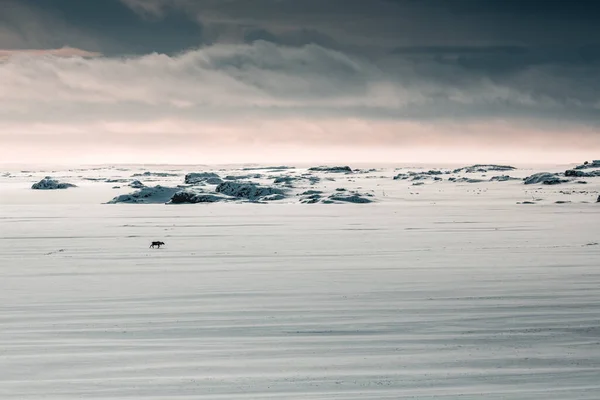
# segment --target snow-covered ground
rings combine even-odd
[[[54,399],[599,399],[600,385],[600,204],[595,204],[600,188],[600,177],[578,178],[556,185],[524,185],[522,178],[541,172],[565,172],[565,165],[500,172],[443,174],[441,179],[394,180],[393,176],[432,169],[420,167],[386,167],[350,173],[316,171],[290,185],[273,186],[274,177],[309,174],[308,169],[242,170],[238,167],[82,168],[75,170],[0,170],[0,399]],[[286,198],[254,204],[243,198],[208,204],[103,204],[118,196],[137,191],[128,184],[137,179],[145,185],[214,192],[216,185],[183,186],[186,172],[216,172],[222,179],[235,174],[262,187],[281,187]],[[369,204],[302,204],[300,194],[309,190],[322,191],[324,200],[344,190],[372,196]],[[30,186],[47,176],[78,187],[55,190],[33,190]],[[489,183],[490,177],[506,174],[520,179]],[[147,248],[154,239],[167,243],[162,249]],[[451,181],[447,178],[481,180],[485,182]]]

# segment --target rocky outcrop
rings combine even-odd
[[[524,184],[528,185],[533,184],[555,185],[567,182],[569,180],[561,179],[557,174],[545,172],[540,172],[542,173],[537,173],[530,176],[524,179]]]
[[[453,173],[462,173],[460,172],[469,173],[483,173],[491,171],[511,171],[516,169],[515,167],[506,165],[482,164],[478,164],[474,165],[460,168],[454,170]]]
[[[170,200],[169,204],[188,204],[211,203],[221,202],[227,200],[227,198],[222,196],[218,196],[213,194],[203,193],[198,193],[190,191],[181,191],[174,194]]]
[[[218,193],[240,199],[244,199],[254,201],[266,200],[269,196],[276,195],[285,195],[285,193],[282,189],[269,187],[260,186],[254,183],[248,182],[243,183],[241,182],[232,182],[228,181],[222,183],[217,186],[216,191]]]
[[[335,166],[331,167],[325,166],[317,166],[319,167],[315,167],[309,168],[309,171],[316,172],[338,173],[351,173],[354,171],[348,166]]]
[[[32,185],[31,189],[38,190],[53,190],[66,189],[76,187],[76,185],[70,183],[60,182],[50,177],[46,177],[38,182]]]
[[[139,180],[135,180],[129,184],[129,186],[136,189],[140,189],[145,187],[145,185],[141,182]]]
[[[133,193],[121,195],[114,198],[106,204],[116,204],[120,203],[133,204],[157,204],[166,203],[170,201],[174,194],[181,190],[181,188],[165,187],[159,185],[154,187],[145,187]]]
[[[217,185],[223,182],[223,181],[218,174],[209,172],[204,172],[202,173],[190,173],[186,174],[184,180],[185,184],[191,185],[208,184],[213,185]]]

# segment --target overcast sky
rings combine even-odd
[[[581,162],[577,157],[600,158],[600,1],[593,0],[75,0],[0,0],[0,163],[33,162],[133,162],[160,163],[345,161],[542,162]]]

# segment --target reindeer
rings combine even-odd
[[[155,248],[155,246],[159,248],[159,250],[161,246],[165,245],[165,243],[161,241],[153,241],[150,246],[150,248]]]

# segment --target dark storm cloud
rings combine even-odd
[[[198,46],[202,39],[202,27],[180,12],[174,12],[164,16],[159,20],[142,18],[119,0],[84,1],[80,0],[0,0],[0,49],[53,49],[65,46],[81,48],[92,51],[99,51],[106,55],[146,54],[153,52],[171,53]]]
[[[386,124],[386,133],[365,131],[374,142],[393,143],[393,123],[424,123],[436,125],[441,139],[448,123],[476,124],[480,127],[499,121],[545,128],[567,125],[573,127],[554,134],[547,136],[561,145],[575,129],[582,129],[580,137],[598,137],[600,121],[600,1],[506,0],[9,0],[0,0],[0,81],[0,119],[16,132],[33,123],[42,124],[30,130],[44,134],[50,125],[59,125],[74,136],[89,123],[98,126],[113,120],[123,124],[112,131],[140,130],[158,118],[191,134],[205,123],[228,123],[233,118],[281,121],[280,132],[286,132],[285,119],[301,118],[308,124],[351,119]],[[486,139],[499,131],[483,129],[478,135]],[[12,57],[15,49],[35,50]],[[296,127],[296,135],[307,134]],[[173,121],[183,121],[184,129]],[[242,123],[235,132],[245,129]],[[257,127],[253,134],[262,135]]]

